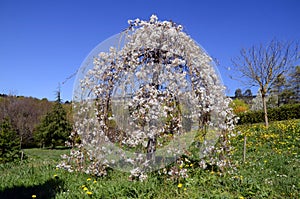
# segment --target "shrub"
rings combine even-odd
[[[15,131],[12,127],[11,124],[8,119],[6,119],[1,122],[0,123],[0,163],[4,163],[12,161],[19,157],[20,147],[19,139]]]
[[[300,117],[300,104],[290,104],[288,105],[284,105],[276,108],[268,109],[268,117],[270,121],[277,121],[293,119],[299,119]],[[237,114],[240,119],[239,118],[238,124],[241,124],[252,123],[250,124],[264,122],[264,114],[262,110],[258,111],[251,111],[244,113]]]
[[[234,113],[237,114],[247,112],[249,109],[249,105],[245,103],[246,102],[240,99],[234,99],[230,104],[229,106],[232,108]]]

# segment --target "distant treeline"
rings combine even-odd
[[[23,149],[24,148],[36,146],[36,142],[35,142],[33,134],[35,129],[40,123],[42,119],[52,108],[55,102],[49,101],[45,98],[41,99],[33,98],[34,97],[15,96],[3,94],[0,94],[0,122],[6,119],[8,119],[14,129],[17,133],[20,139],[20,143]],[[72,121],[71,108],[71,104],[68,102],[64,102],[63,106],[66,111],[68,116],[68,120]]]

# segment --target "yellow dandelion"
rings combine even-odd
[[[183,184],[181,183],[179,183],[177,187],[180,188],[182,188]]]
[[[92,195],[92,193],[93,192],[90,191],[86,192],[88,195]]]
[[[87,178],[87,181],[91,181],[91,178]]]
[[[36,195],[32,195],[32,198],[36,198],[37,196]]]
[[[87,186],[83,185],[80,187],[83,188]]]
[[[190,167],[194,166],[192,165],[194,164],[190,164]]]
[[[93,183],[97,183],[96,179],[95,181],[94,179]]]
[[[88,188],[86,187],[83,188],[84,191],[88,191]]]
[[[188,190],[186,189],[188,188],[184,188],[184,191]]]

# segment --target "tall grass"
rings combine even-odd
[[[185,179],[180,179],[172,180],[168,175],[159,175],[157,171],[149,174],[149,178],[144,182],[132,181],[128,179],[129,174],[111,170],[109,171],[108,176],[100,178],[81,173],[69,173],[63,170],[57,170],[56,165],[60,160],[60,155],[68,152],[68,150],[56,150],[28,149],[24,151],[28,158],[20,163],[8,163],[0,166],[0,198],[30,198],[34,195],[38,198],[241,198],[300,198],[300,183],[299,179],[300,173],[300,120],[288,120],[290,121],[277,122],[271,123],[270,127],[267,129],[261,124],[238,126],[236,132],[237,136],[231,139],[231,143],[236,147],[232,154],[233,163],[237,168],[225,173],[220,173],[211,169],[203,170],[198,167],[197,164],[185,164],[189,177]],[[243,164],[243,144],[245,135],[247,136],[246,155],[246,162]]]

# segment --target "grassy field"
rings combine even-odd
[[[60,160],[60,155],[68,152],[68,150],[54,150],[28,149],[24,151],[28,158],[20,163],[9,163],[4,165],[0,165],[0,198],[91,198],[211,198],[300,198],[300,119],[280,122],[272,123],[267,130],[262,124],[257,124],[245,126],[238,126],[236,132],[238,135],[231,140],[236,149],[233,152],[233,162],[237,168],[229,173],[221,173],[208,170],[201,170],[195,165],[185,164],[189,172],[189,177],[185,179],[170,180],[167,176],[155,173],[149,174],[149,178],[143,182],[132,182],[128,180],[129,174],[116,171],[110,171],[107,177],[98,178],[84,174],[78,173],[69,173],[63,170],[57,170],[55,166]],[[243,162],[243,146],[245,134],[247,137],[247,145],[246,162]]]

